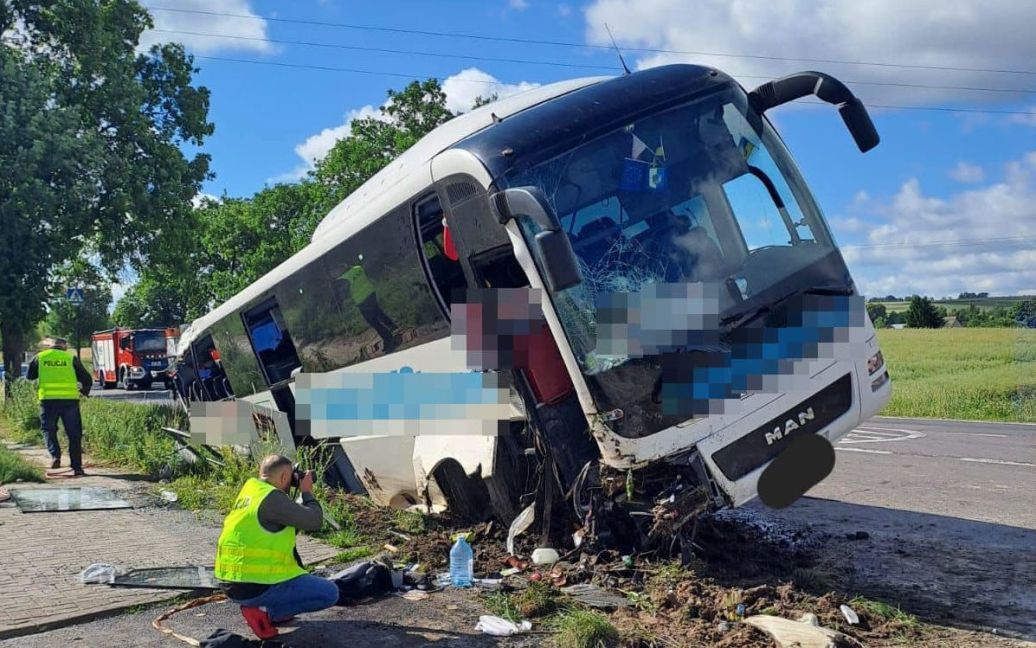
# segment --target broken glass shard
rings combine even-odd
[[[121,509],[132,508],[131,504],[120,497],[110,489],[98,487],[84,487],[80,488],[41,488],[35,489],[25,488],[11,489],[11,494],[21,512],[26,513]]]
[[[212,568],[203,566],[182,566],[178,567],[170,567],[135,569],[123,575],[116,576],[110,585],[117,587],[136,587],[160,589],[178,589],[191,590],[202,589],[213,590],[218,589],[218,584],[214,577]]]

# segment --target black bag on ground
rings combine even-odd
[[[344,606],[363,598],[387,593],[393,589],[391,571],[386,565],[377,562],[369,561],[355,565],[340,573],[333,581],[339,589],[339,599],[336,605]]]
[[[201,648],[284,648],[284,644],[277,640],[256,640],[248,639],[224,629],[220,628],[207,637],[201,640],[200,644]]]

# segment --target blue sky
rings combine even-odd
[[[999,294],[1036,293],[1036,64],[1036,42],[1029,27],[1036,23],[1036,5],[1003,0],[984,3],[980,12],[963,0],[876,0],[869,2],[773,0],[767,4],[718,0],[599,0],[584,3],[528,0],[346,2],[342,0],[143,0],[146,6],[251,15],[254,19],[152,10],[158,31],[146,35],[147,41],[180,40],[198,56],[198,81],[212,89],[210,117],[217,129],[203,148],[212,155],[216,176],[203,190],[212,195],[248,196],[268,184],[298,178],[338,137],[347,135],[350,116],[371,114],[384,100],[387,88],[402,88],[410,79],[385,73],[443,79],[452,107],[464,110],[479,94],[507,94],[530,86],[576,77],[618,73],[615,52],[598,49],[409,34],[281,22],[285,19],[600,45],[607,44],[606,23],[634,68],[679,61],[696,62],[724,69],[748,87],[790,72],[814,68],[841,77],[868,104],[974,109],[999,113],[871,108],[883,143],[865,156],[856,150],[834,109],[812,106],[784,106],[771,115],[824,209],[862,290],[869,294],[919,292],[943,297],[967,290]],[[341,46],[413,50],[463,56],[563,63],[586,68],[351,50]],[[778,60],[762,56],[965,68],[955,70]],[[377,75],[280,67],[268,63],[362,69]],[[334,44],[340,48],[281,44],[249,38]],[[961,88],[1007,88],[1029,92],[991,92]],[[251,65],[202,57],[232,58],[266,63]],[[697,54],[635,51],[637,47]],[[975,70],[1025,70],[1031,75]],[[914,84],[927,88],[875,84]]]

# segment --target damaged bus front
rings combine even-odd
[[[870,321],[822,213],[764,112],[808,93],[836,105],[861,151],[877,145],[878,137],[861,103],[837,80],[815,72],[793,75],[748,92],[716,69],[676,64],[611,79],[587,79],[548,86],[469,112],[434,131],[333,210],[317,229],[310,246],[196,324],[180,343],[182,352],[200,344],[219,349],[222,395],[281,415],[292,437],[339,443],[364,488],[382,505],[452,507],[469,516],[494,513],[507,523],[529,503],[565,500],[589,534],[650,535],[661,518],[677,520],[705,505],[739,505],[758,495],[760,478],[770,467],[798,473],[791,499],[827,474],[834,452],[796,450],[798,438],[835,441],[886,403],[891,386]],[[451,420],[447,426],[390,403],[365,417],[354,407],[328,407],[337,389],[380,384],[416,399],[438,390],[417,386],[430,375],[460,376],[474,368],[493,371],[502,379],[481,386],[511,395],[495,404],[499,425]],[[543,318],[525,330],[520,364],[472,367],[472,338],[459,345],[458,317],[474,303],[482,326],[511,307]],[[472,296],[496,290],[497,299]]]

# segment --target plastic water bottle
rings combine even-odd
[[[473,579],[473,550],[466,540],[465,535],[461,534],[450,550],[450,579],[453,586],[461,588],[471,587]]]

